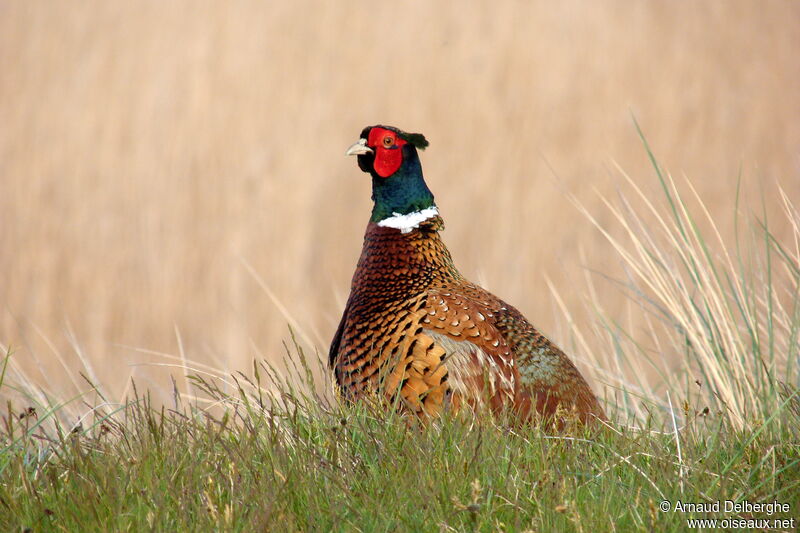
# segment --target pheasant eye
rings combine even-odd
[[[383,138],[383,143],[384,147],[390,147],[394,145],[394,140],[391,136],[387,136]]]

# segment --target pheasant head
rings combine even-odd
[[[346,155],[356,155],[360,169],[372,176],[372,197],[374,205],[370,221],[382,225],[399,228],[403,232],[409,221],[421,217],[424,219],[437,214],[433,195],[428,188],[424,180],[417,149],[423,150],[428,146],[428,142],[422,134],[404,132],[394,127],[378,125],[363,128],[359,140],[346,151]]]

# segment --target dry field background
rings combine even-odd
[[[630,116],[635,116],[664,167],[678,178],[689,176],[726,237],[731,235],[738,175],[746,193],[742,213],[778,208],[777,183],[797,202],[800,198],[800,3],[786,1],[630,2],[236,2],[32,2],[0,0],[0,345],[13,347],[30,380],[57,394],[67,394],[85,364],[109,390],[121,392],[132,374],[146,386],[169,390],[164,369],[139,364],[174,361],[141,350],[179,355],[226,370],[247,369],[253,357],[281,358],[289,319],[301,330],[300,338],[325,352],[344,304],[370,207],[368,178],[342,153],[366,124],[386,123],[427,134],[432,146],[422,155],[426,176],[448,225],[445,238],[463,272],[517,306],[542,329],[568,344],[568,328],[548,289],[548,277],[581,327],[592,319],[585,307],[587,267],[618,276],[621,268],[609,246],[565,194],[575,194],[603,224],[614,225],[596,192],[611,196],[623,183],[617,164],[647,191],[659,188]],[[598,281],[597,292],[607,311],[625,313],[625,300],[614,286]]]

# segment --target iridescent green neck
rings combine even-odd
[[[397,172],[387,178],[372,174],[372,197],[374,204],[370,221],[376,223],[397,214],[404,215],[420,211],[435,206],[434,197],[424,181],[420,162],[415,148],[406,144],[403,148],[403,163]]]

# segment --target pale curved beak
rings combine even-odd
[[[357,155],[362,155],[368,153],[373,153],[373,150],[367,146],[366,147],[367,140],[362,138],[347,149],[345,153],[346,156]]]

